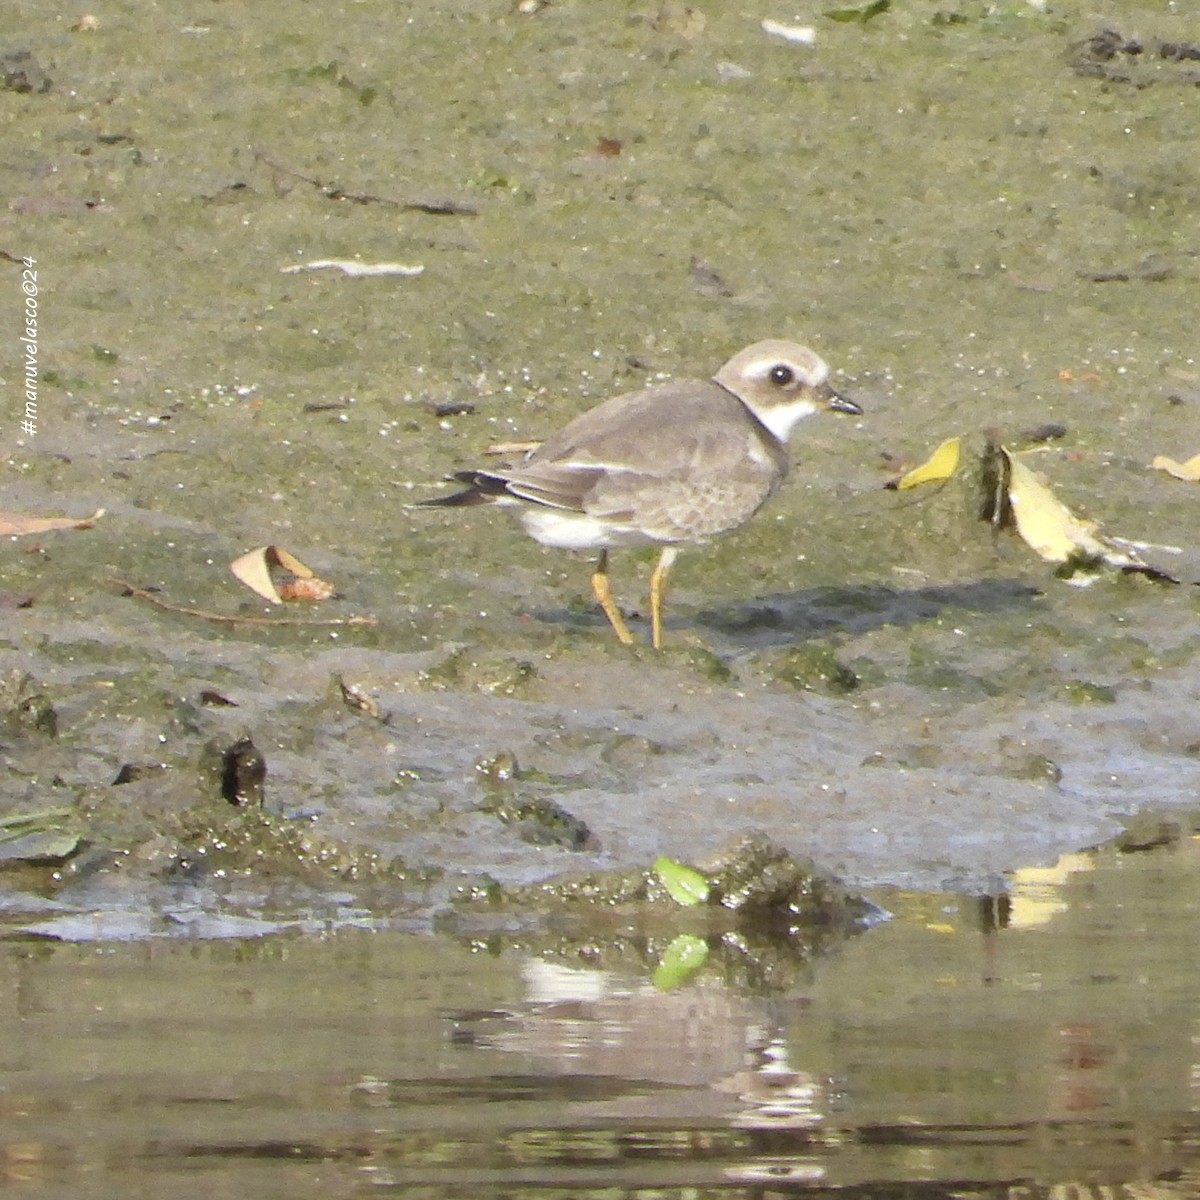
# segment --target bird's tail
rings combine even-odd
[[[493,502],[498,498],[507,494],[507,486],[506,481],[479,471],[465,471],[456,473],[451,477],[454,481],[467,485],[463,490],[449,495],[418,502],[418,507],[453,507],[474,506]]]

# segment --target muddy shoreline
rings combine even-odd
[[[1195,113],[1191,58],[1134,56],[1127,45],[1192,45],[1198,32],[1182,15],[1099,4],[1086,22],[1013,2],[947,25],[923,2],[858,25],[824,21],[811,48],[782,43],[739,10],[688,22],[652,5],[625,14],[564,2],[528,14],[445,3],[408,14],[362,4],[332,33],[301,4],[187,24],[168,11],[118,7],[89,29],[30,14],[8,35],[38,86],[9,86],[4,248],[15,301],[23,258],[38,261],[43,336],[37,433],[8,428],[0,500],[7,512],[102,517],[93,527],[7,541],[0,668],[10,682],[0,767],[8,814],[67,808],[80,845],[58,864],[9,867],[6,886],[157,932],[171,907],[233,922],[319,913],[319,921],[429,925],[457,887],[528,885],[566,872],[644,870],[660,855],[692,863],[753,832],[858,888],[1000,891],[1008,872],[1114,836],[1126,815],[1195,805],[1199,687],[1196,488],[1148,470],[1154,455],[1197,453]],[[586,596],[586,564],[531,544],[497,515],[423,513],[407,507],[496,441],[538,438],[603,397],[660,378],[705,376],[742,344],[773,335],[814,344],[866,415],[796,436],[796,477],[747,529],[682,558],[674,577],[665,653],[611,645]],[[1064,501],[1119,535],[1180,548],[1185,582],[1175,587],[1113,573],[1074,588],[1021,544],[981,523],[974,471],[918,496],[885,492],[886,462],[917,461],[952,434],[976,457],[991,430],[1016,433],[1052,421],[1066,430],[1036,461]],[[123,592],[122,579],[178,608],[265,617],[225,570],[240,552],[282,543],[334,583],[340,597],[309,610],[314,619],[371,617],[373,626],[267,628],[169,612]],[[238,815],[202,768],[207,746],[250,737],[266,762],[265,803],[277,841],[238,840]],[[327,257],[422,264],[420,277],[366,277],[281,269]],[[640,634],[647,558],[620,554],[613,581]],[[520,815],[551,805],[589,835],[536,841]],[[216,866],[181,879],[165,868],[208,837]],[[510,754],[520,768],[499,783],[478,766]],[[1088,41],[1108,24],[1123,31],[1108,59]],[[370,698],[378,715],[346,703],[343,684]],[[34,696],[55,712],[56,730],[38,726]]]

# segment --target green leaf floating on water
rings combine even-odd
[[[822,15],[835,21],[846,23],[856,22],[865,24],[873,18],[890,10],[891,6],[891,0],[873,0],[873,2],[858,8],[846,8],[826,10]]]
[[[683,983],[703,965],[708,955],[708,946],[703,938],[690,934],[680,934],[673,939],[664,952],[661,959],[652,976],[653,985],[660,990],[669,990]]]
[[[707,879],[699,872],[691,868],[683,866],[665,857],[660,857],[654,864],[653,869],[671,897],[679,904],[685,906],[693,906],[703,902],[708,898],[709,886]]]

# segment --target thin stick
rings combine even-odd
[[[323,181],[282,164],[268,157],[260,150],[255,150],[254,157],[257,161],[277,172],[313,186],[330,199],[345,200],[358,204],[379,203],[411,211],[418,211],[435,215],[447,215],[470,216],[478,215],[478,210],[468,205],[451,200],[404,200],[368,193],[349,192],[336,183]]]
[[[357,616],[342,618],[315,620],[222,614],[173,604],[118,577],[110,577],[110,581],[132,596],[144,600],[161,609],[175,614],[229,624],[242,624],[322,627],[364,625],[373,626],[378,623],[377,618]]]

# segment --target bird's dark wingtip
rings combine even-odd
[[[458,483],[467,485],[464,489],[449,495],[418,502],[418,507],[455,507],[472,506],[489,503],[507,492],[507,485],[505,481],[478,471],[464,471],[455,473],[451,478]]]
[[[486,503],[487,499],[483,494],[472,489],[468,489],[450,495],[416,502],[415,507],[450,507],[471,506]]]

